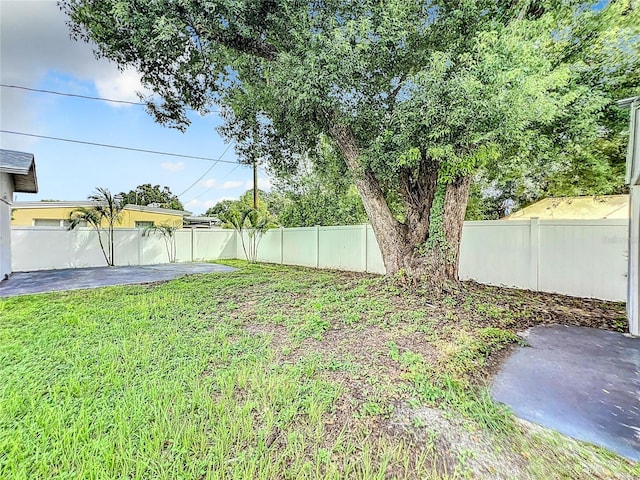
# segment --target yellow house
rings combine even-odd
[[[33,227],[66,228],[69,223],[69,215],[75,209],[82,207],[90,207],[92,203],[85,201],[56,201],[44,202],[14,202],[12,206],[12,214],[11,227]],[[151,225],[169,225],[182,228],[184,215],[190,215],[190,212],[147,206],[141,206],[129,204],[123,208],[120,223],[115,225],[116,228],[145,228]]]
[[[538,218],[543,220],[592,219],[629,219],[629,195],[605,195],[599,196],[564,197],[543,199],[508,216],[502,220],[525,220],[533,218]]]

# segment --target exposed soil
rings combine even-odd
[[[617,331],[626,330],[625,304],[570,297],[561,295],[494,287],[465,281],[457,288],[444,293],[401,287],[393,280],[359,273],[331,272],[338,297],[345,291],[343,300],[325,301],[323,289],[310,290],[308,296],[292,292],[278,295],[276,305],[285,318],[303,318],[311,312],[330,324],[321,334],[300,339],[295,337],[289,325],[260,316],[258,298],[244,298],[237,311],[246,333],[268,337],[277,363],[284,365],[297,363],[310,355],[316,355],[329,365],[317,373],[319,377],[341,386],[342,392],[327,423],[326,440],[328,446],[341,434],[365,430],[382,442],[392,439],[399,440],[418,457],[426,451],[433,451],[434,471],[445,475],[492,479],[529,478],[527,453],[496,443],[496,437],[460,415],[429,405],[411,403],[411,366],[399,359],[404,354],[418,355],[424,363],[425,370],[437,374],[458,356],[464,359],[468,352],[460,346],[461,339],[481,339],[483,330],[491,329],[518,334],[535,325],[558,324],[600,328]],[[511,340],[467,361],[456,374],[471,385],[487,386],[502,363],[517,345]],[[608,478],[611,472],[584,468],[594,478]],[[407,478],[406,472],[394,474],[394,466],[390,466],[388,478]],[[346,295],[365,284],[364,294],[356,298]],[[631,478],[623,473],[610,478]],[[275,432],[273,442],[282,441]],[[526,432],[530,427],[519,424]],[[583,461],[593,463],[595,457]]]

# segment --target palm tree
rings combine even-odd
[[[240,210],[233,208],[221,216],[221,219],[234,228],[239,234],[245,256],[249,262],[256,263],[259,243],[267,230],[276,226],[268,212],[259,211],[258,209],[248,207]],[[245,243],[245,237],[244,232],[247,232],[247,240]]]
[[[180,227],[179,225],[161,224],[157,225],[153,224],[147,227],[146,227],[142,235],[144,237],[153,233],[158,234],[163,237],[170,264],[176,262],[176,252],[175,233]]]
[[[124,206],[120,200],[112,195],[108,189],[97,187],[95,192],[87,198],[93,203],[90,207],[80,207],[74,210],[70,213],[68,230],[72,230],[84,223],[90,226],[97,233],[100,246],[108,266],[115,266],[114,249],[114,226],[121,222],[122,211]],[[103,232],[107,234],[107,250],[105,247],[102,236]]]

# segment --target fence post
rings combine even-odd
[[[630,212],[627,267],[627,314],[629,326],[629,331],[632,335],[636,336],[640,335],[640,288],[639,284],[640,268],[640,186],[630,186]]]
[[[283,256],[284,250],[284,228],[282,225],[280,228],[280,265],[284,264],[284,254]]]
[[[191,262],[194,262],[195,257],[194,254],[194,240],[195,228],[191,228],[190,241],[190,250],[191,256],[190,254],[191,260]]]
[[[316,268],[320,268],[320,229],[319,225],[315,225],[316,233]]]
[[[539,291],[539,251],[540,247],[539,236],[539,218],[535,217],[530,219],[530,248],[531,270],[531,275],[530,279],[532,287],[535,291]]]
[[[364,246],[363,250],[364,254],[364,272],[368,272],[368,228],[367,224],[363,224],[364,230]]]
[[[144,231],[144,230],[140,229],[136,229],[137,236],[138,256],[138,265],[142,265],[143,263],[143,256],[142,249],[143,251],[142,242],[143,244],[142,235]]]

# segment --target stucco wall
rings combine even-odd
[[[0,281],[11,273],[11,202],[13,197],[14,185],[12,175],[5,173],[0,173]]]
[[[66,220],[74,209],[73,207],[44,207],[42,208],[19,208],[15,209],[13,219],[11,225],[15,227],[29,227],[34,226],[34,219],[49,219]],[[182,227],[182,215],[178,214],[169,214],[156,212],[140,211],[125,209],[122,214],[121,223],[116,225],[116,228],[135,228],[135,221],[153,221],[156,225],[161,224],[167,224]]]

